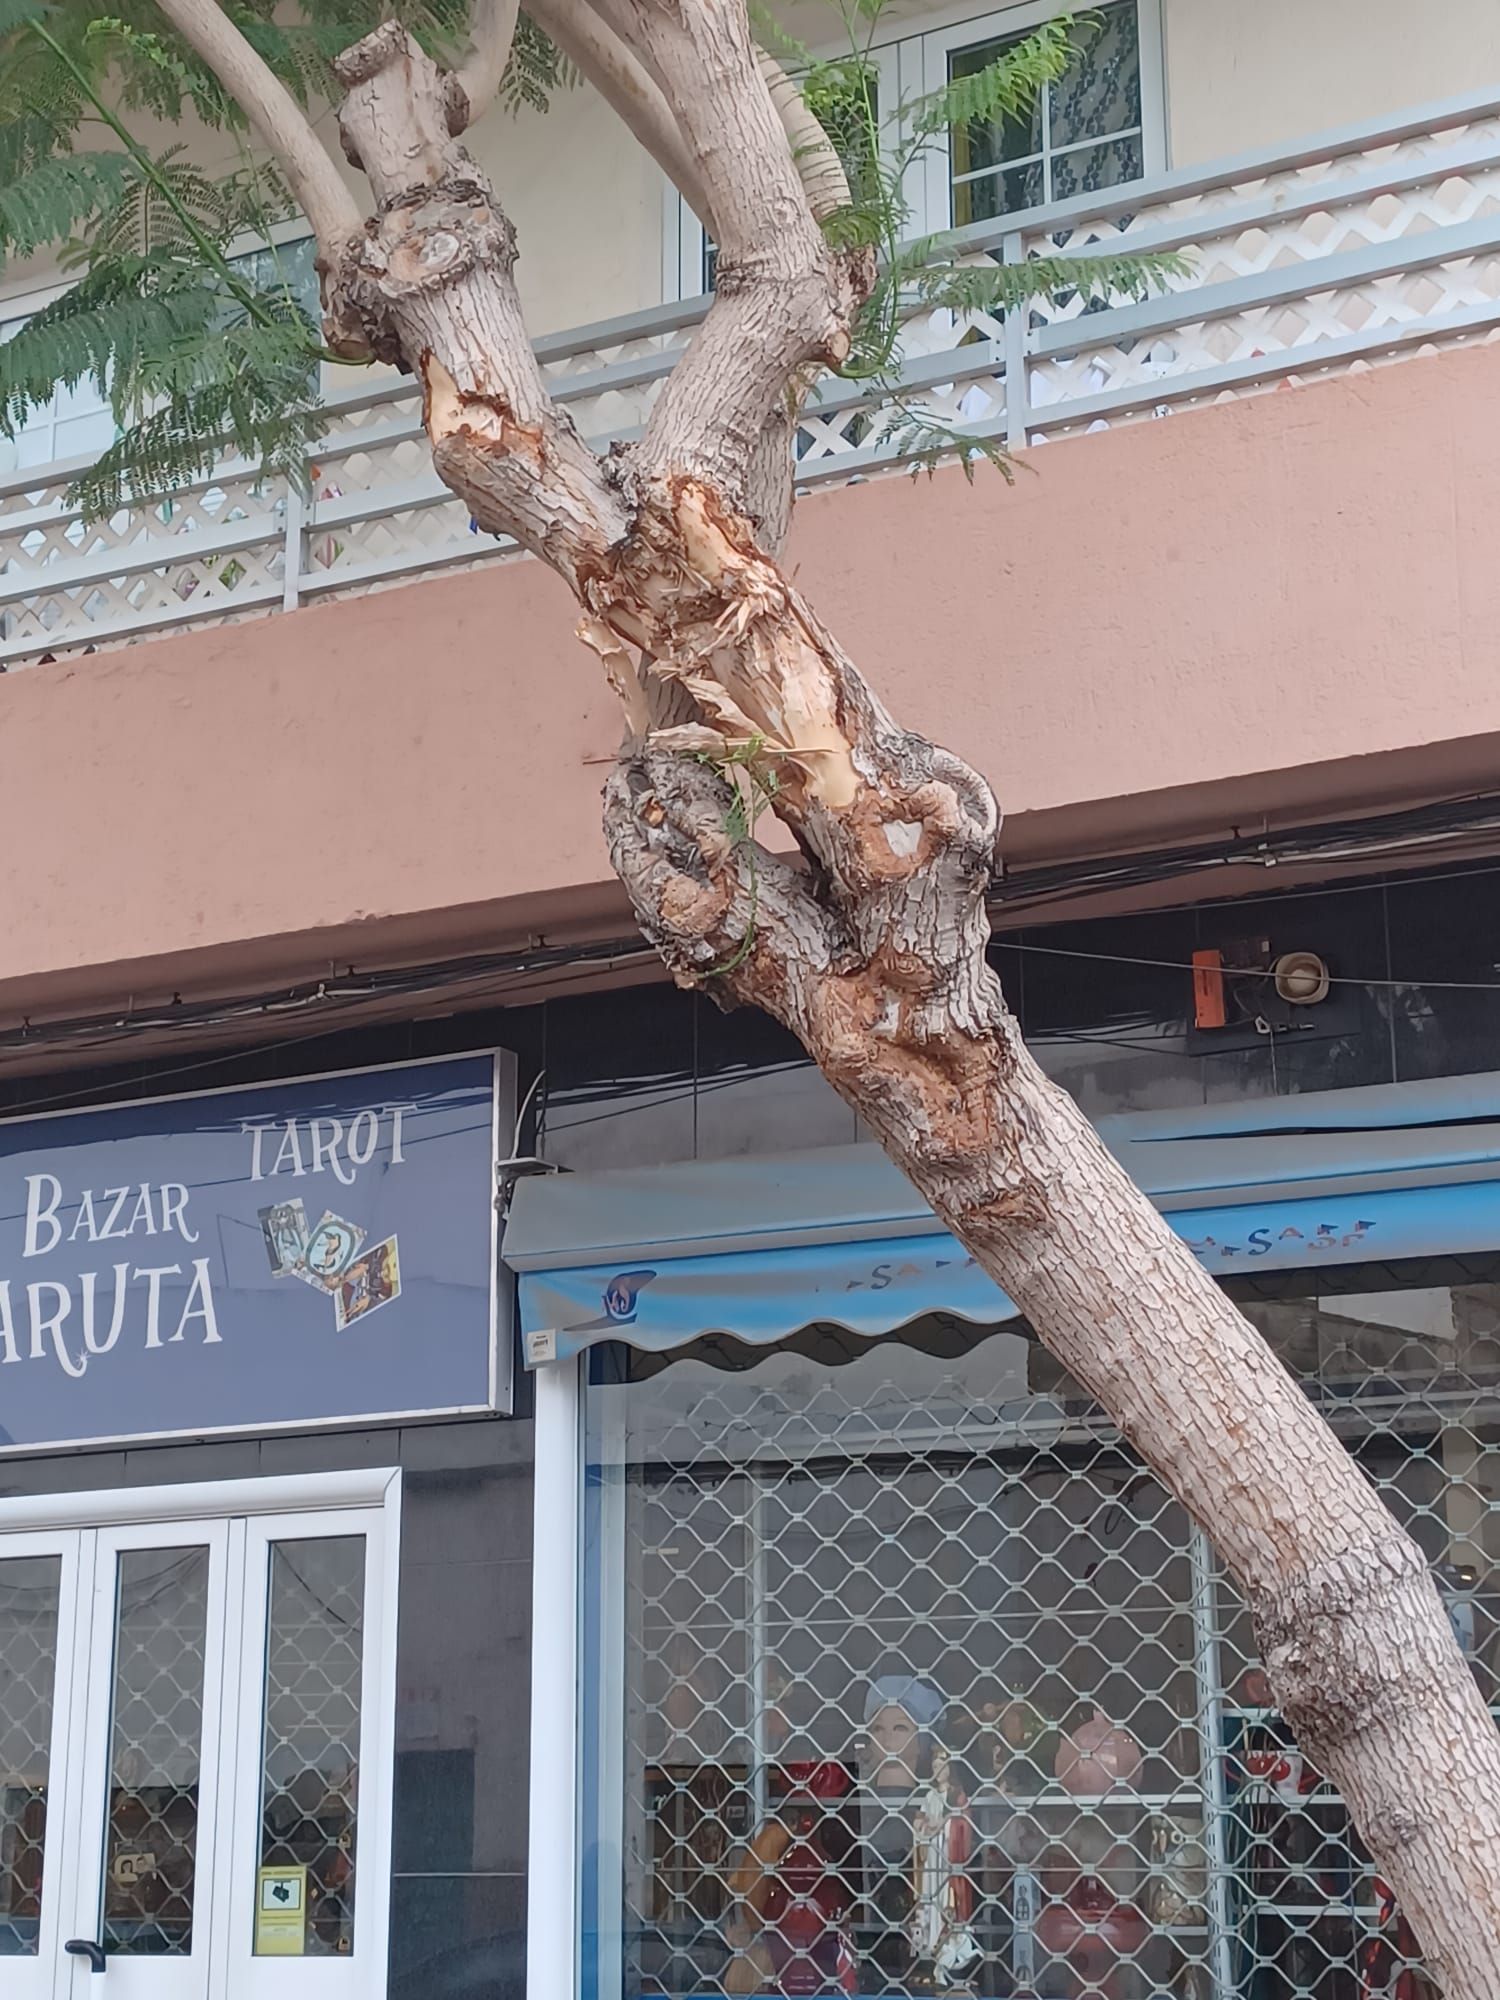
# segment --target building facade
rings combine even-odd
[[[1424,2000],[1417,1951],[1334,1796],[1272,1711],[1242,1608],[1210,1545],[918,1202],[783,1034],[662,983],[606,867],[596,801],[618,726],[553,578],[477,536],[431,474],[409,385],[392,377],[334,397],[307,498],[229,462],[166,504],[86,526],[63,498],[68,465],[109,440],[103,400],[79,393],[33,421],[0,469],[0,832],[10,851],[0,988],[0,1985],[26,2000],[151,1999],[728,2000],[730,1995],[967,1994],[1038,2000]],[[960,228],[975,259],[1121,244],[1183,252],[1186,274],[1146,302],[910,319],[905,392],[1024,455],[1036,478],[896,477],[876,390],[835,384],[799,433],[798,577],[896,711],[981,766],[1009,815],[993,906],[996,963],[1031,1045],[1284,1359],[1427,1553],[1477,1676],[1500,1695],[1500,821],[1495,409],[1500,406],[1500,34],[1477,0],[1424,25],[1344,0],[1108,0],[1085,69],[1021,131],[962,132],[924,156],[906,191],[915,229]],[[590,438],[631,430],[700,314],[713,251],[651,169],[579,91],[489,140],[546,369]],[[890,117],[1046,16],[1029,4],[892,9],[873,52]],[[60,281],[39,267],[6,276],[0,323],[22,320]]]

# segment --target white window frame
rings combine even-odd
[[[949,55],[1002,36],[1033,31],[1058,15],[1055,0],[1029,0],[983,18],[922,32],[913,65],[919,73],[914,87],[907,83],[903,96],[930,95],[947,85]],[[1165,93],[1159,0],[1136,0],[1141,92],[1141,135],[1143,178],[1153,177],[1166,169]],[[945,132],[927,148],[915,169],[924,183],[913,203],[925,230],[935,232],[952,227],[949,137]],[[1107,134],[1096,143],[1108,143]]]
[[[1015,4],[975,14],[970,1],[894,25],[866,51],[878,74],[881,105],[894,108],[944,86],[948,53],[984,41],[1037,28],[1060,13],[1060,0],[1016,0]],[[1161,0],[1136,0],[1140,58],[1143,167],[1146,179],[1165,171],[1169,163],[1166,109],[1166,79]],[[663,302],[701,297],[704,235],[701,224],[670,182],[663,181]],[[946,138],[938,138],[910,168],[905,191],[914,235],[939,232],[952,226],[949,199],[949,151]],[[827,58],[848,52],[837,46],[816,51]]]
[[[95,1684],[106,1649],[91,1632],[101,1549],[148,1546],[184,1530],[216,1550],[205,1679],[204,1743],[216,1729],[223,1747],[210,1774],[205,1766],[203,1836],[214,1843],[200,1925],[209,1956],[205,1992],[214,2000],[378,2000],[387,1992],[392,1848],[401,1472],[390,1468],[33,1496],[0,1501],[0,1558],[60,1553],[63,1560],[48,1806],[47,1877],[38,1954],[4,1960],[3,1990],[21,2000],[56,2000],[59,1994],[87,1995],[89,1974],[81,1960],[61,1965],[61,1942],[67,1935],[94,1936],[90,1868],[68,1874],[67,1867],[101,1832],[110,1691]],[[350,1957],[256,1958],[251,1951],[254,1871],[258,1865],[266,1604],[262,1562],[272,1542],[344,1534],[367,1536],[355,1941]]]

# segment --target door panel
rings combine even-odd
[[[101,1944],[108,1962],[109,2000],[206,2000],[214,1900],[228,1524],[220,1522],[182,1528],[147,1527],[97,1532],[93,1569],[84,1765],[71,1937]],[[90,2000],[92,1975],[86,1958],[71,1963],[69,2000]]]
[[[278,1517],[246,1523],[242,1705],[229,1950],[229,2000],[274,2000],[300,1993],[312,2000],[358,2000],[384,1989],[389,1753],[389,1636],[385,1630],[383,1516],[373,1509],[316,1517]]]
[[[0,1990],[8,2000],[51,2000],[68,1879],[64,1855],[67,1822],[65,1753],[68,1740],[78,1599],[78,1535],[10,1536],[0,1543]]]

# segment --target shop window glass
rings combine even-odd
[[[1336,1794],[1301,1758],[1269,1702],[1241,1603],[1206,1542],[1100,1413],[1022,1329],[978,1330],[930,1319],[876,1344],[817,1326],[769,1354],[709,1341],[670,1359],[596,1354],[589,1395],[588,1668],[585,1674],[585,1990],[591,2000],[845,1994],[1102,1995],[1112,2000],[1240,2000],[1246,1993],[1344,2000],[1409,1949]],[[1367,1270],[1316,1297],[1256,1296],[1247,1306],[1429,1556],[1481,1685],[1494,1702],[1500,1658],[1500,1288],[1493,1273],[1444,1284],[1384,1285]]]

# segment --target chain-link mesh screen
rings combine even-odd
[[[1011,1328],[981,1336],[933,1321],[872,1347],[827,1329],[767,1357],[698,1350],[636,1380],[590,1386],[590,1697],[586,1728],[586,1970],[598,1997],[981,1993],[1058,2000],[1376,2000],[1422,2000],[1410,1939],[1333,1794],[1271,1710],[1243,1612],[1203,1538],[1046,1354]],[[1494,1424],[1500,1290],[1476,1286],[1261,1304],[1250,1308],[1424,1547],[1447,1589],[1456,1629],[1490,1690],[1498,1651],[1491,1590],[1500,1537],[1500,1433]]]

